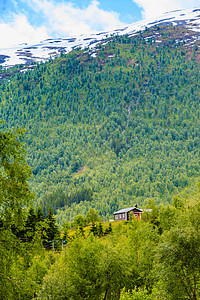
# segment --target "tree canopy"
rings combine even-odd
[[[23,207],[27,205],[33,197],[33,195],[29,187],[28,180],[30,179],[32,172],[26,161],[26,154],[24,146],[22,143],[22,139],[24,132],[19,129],[14,132],[10,131],[1,131],[0,134],[0,200],[1,218],[5,216],[7,212],[11,218],[14,213],[15,217],[19,216],[21,211]]]
[[[133,37],[123,36],[111,37],[106,43],[95,48],[82,50],[78,49],[49,62],[36,65],[33,70],[22,73],[20,67],[10,70],[11,77],[0,80],[0,103],[1,117],[6,121],[4,127],[26,128],[25,139],[28,155],[27,160],[33,171],[33,176],[30,181],[31,189],[35,192],[37,203],[47,215],[49,207],[57,214],[57,219],[60,224],[70,220],[70,211],[72,219],[79,213],[85,216],[91,207],[97,210],[104,220],[110,219],[112,213],[124,206],[131,206],[136,203],[143,205],[146,199],[153,198],[158,203],[170,203],[173,196],[199,180],[199,138],[200,134],[199,111],[200,99],[199,90],[200,82],[198,57],[200,49],[185,44],[184,39],[191,38],[191,31],[182,27],[165,26],[160,28],[152,27]],[[193,32],[192,36],[196,36],[195,46],[198,43],[198,33]],[[96,58],[92,55],[95,50]]]

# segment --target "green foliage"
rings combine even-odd
[[[53,61],[36,65],[34,70],[21,74],[19,68],[1,70],[4,79],[0,83],[0,104],[1,116],[5,123],[1,124],[0,145],[0,289],[0,299],[94,299],[115,300],[120,299],[198,299],[200,295],[199,227],[200,221],[199,193],[187,197],[180,191],[187,190],[188,195],[199,178],[200,132],[200,95],[199,90],[200,82],[198,58],[199,52],[196,43],[192,49],[183,43],[176,42],[183,36],[191,35],[190,31],[182,27],[161,26],[145,30],[142,34],[133,37],[121,36],[111,37],[108,42],[93,49],[97,54],[95,59],[91,55],[91,50],[83,51],[78,49]],[[102,229],[101,218],[108,221],[113,212],[123,207],[133,206],[133,201],[142,207],[146,204],[146,210],[141,221],[134,219],[129,222],[107,223]],[[23,130],[11,131],[13,127],[17,128],[26,127],[25,138],[28,155],[28,162],[33,170],[33,178],[25,159],[26,153],[21,142]],[[62,251],[56,241],[60,235],[56,220],[63,225],[63,237],[67,242],[67,247]],[[36,195],[37,210],[25,206],[34,197],[28,186],[28,179],[32,190]],[[68,223],[71,217],[77,229],[72,239]],[[91,222],[91,235],[82,226]],[[159,36],[163,43],[156,43],[152,36]],[[55,241],[55,254],[43,248],[53,250],[51,241]]]
[[[161,279],[169,299],[198,299],[200,294],[199,285],[200,273],[199,275],[200,261],[200,241],[199,232],[194,229],[194,227],[189,226],[185,227],[182,226],[171,229],[168,234],[167,232],[163,237],[163,239],[158,249],[158,257],[160,264],[159,276]]]
[[[23,130],[17,130],[16,132],[8,131],[7,132],[3,131],[0,132],[0,200],[1,220],[8,222],[12,225],[12,219],[15,218],[15,224],[18,224],[20,226],[22,215],[22,206],[30,202],[33,197],[28,184],[28,180],[31,175],[31,171],[26,162],[25,157],[25,153],[24,146],[21,141],[23,136]]]
[[[38,299],[46,299],[44,300],[51,299],[67,299],[67,297],[69,297],[70,284],[67,280],[68,276],[68,270],[66,267],[66,254],[63,252],[59,259],[57,259],[55,263],[51,266],[50,270],[44,279],[44,283],[41,288],[39,293],[38,294]]]
[[[100,238],[103,234],[103,227],[101,222],[99,222],[97,229],[98,235]]]
[[[110,222],[109,225],[105,230],[105,234],[108,234],[112,232],[112,226]]]
[[[90,227],[90,231],[94,236],[98,235],[98,230],[96,225],[93,221],[91,228]]]
[[[151,28],[135,37],[111,37],[107,43],[96,49],[97,57],[93,58],[90,52],[77,50],[45,64],[40,64],[23,74],[13,68],[14,75],[0,84],[0,106],[2,119],[6,121],[5,125],[9,128],[24,126],[27,130],[25,137],[29,154],[28,160],[34,175],[30,182],[32,189],[36,194],[38,204],[47,215],[49,207],[58,214],[57,221],[61,224],[69,220],[69,212],[71,209],[73,219],[79,212],[84,218],[92,205],[104,219],[109,219],[112,213],[125,205],[132,206],[133,199],[140,205],[148,198],[154,198],[156,202],[169,203],[173,196],[192,184],[199,175],[199,138],[200,134],[199,113],[200,98],[199,91],[200,80],[198,64],[196,60],[199,51],[193,51],[180,42],[176,44],[174,40],[180,40],[182,36],[191,35],[187,29],[170,27]],[[158,44],[147,36],[158,36],[163,42]]]
[[[125,289],[123,289],[120,296],[120,300],[153,300],[156,298],[154,298],[150,295],[149,295],[147,290],[145,288],[144,290],[140,289],[139,290],[135,288],[134,290],[126,292]]]
[[[91,206],[97,210],[104,220],[108,220],[113,212],[124,206],[133,206],[133,201],[141,205],[149,198],[154,198],[157,203],[169,203],[175,194],[192,185],[199,176],[199,139],[200,133],[199,112],[200,98],[199,91],[200,81],[198,59],[198,52],[180,42],[182,37],[191,36],[191,31],[181,27],[166,26],[152,28],[134,37],[122,36],[110,38],[107,43],[92,50],[82,51],[78,49],[49,62],[36,65],[34,69],[22,74],[19,70],[13,69],[13,76],[6,80],[0,82],[0,107],[2,119],[6,121],[4,127],[26,127],[25,139],[28,150],[28,162],[32,169],[34,175],[30,182],[32,190],[36,193],[37,203],[47,215],[50,206],[57,215],[57,221],[61,224],[70,219],[69,212],[71,211],[72,219],[79,213],[85,217]],[[93,50],[96,54],[96,59],[90,55]],[[158,36],[162,43],[155,43]],[[199,34],[193,32],[192,36]]]
[[[32,240],[34,233],[35,235],[36,225],[37,221],[36,214],[33,208],[31,207],[28,212],[28,217],[27,215],[25,226],[26,230],[26,234],[29,239]]]
[[[15,266],[16,262],[19,263],[22,258],[21,253],[22,251],[24,255],[23,262],[23,267],[27,264],[28,256],[25,252],[20,242],[17,238],[18,233],[23,229],[24,217],[24,206],[28,204],[33,197],[28,184],[28,179],[30,178],[31,172],[25,160],[25,154],[24,147],[21,141],[23,134],[23,130],[17,130],[16,132],[8,131],[7,132],[3,131],[0,132],[0,214],[0,275],[0,288],[1,292],[0,299],[19,299],[23,289],[24,289],[23,282],[21,285],[21,278],[18,277],[18,272],[21,273],[20,267],[16,273]],[[30,298],[28,294],[23,298],[26,299]],[[33,296],[34,288],[31,292],[31,297]],[[31,217],[31,211],[29,215]]]
[[[101,219],[98,213],[99,212],[94,209],[94,208],[90,208],[86,215],[86,219],[87,223],[93,222],[92,223],[99,221],[101,221]]]
[[[0,288],[1,292],[0,299],[4,300],[11,299],[32,299],[36,294],[39,289],[42,282],[42,279],[47,272],[51,263],[47,252],[46,254],[40,242],[39,237],[31,244],[23,242],[23,243],[12,234],[11,230],[7,229],[8,230],[1,230],[0,241],[0,275]]]
[[[86,221],[84,217],[83,216],[79,214],[80,215],[78,215],[75,217],[73,222],[72,223],[72,227],[77,228],[80,226],[80,227],[84,227],[82,226],[86,225]]]
[[[151,223],[151,217],[147,221],[134,219],[129,222],[121,222],[113,223],[112,235],[105,236],[102,238],[92,235],[88,235],[83,238],[79,235],[69,242],[67,250],[57,257],[57,261],[44,278],[39,295],[39,299],[64,299],[68,298],[75,299],[115,299],[134,300],[144,299],[148,300],[155,299],[198,299],[200,291],[199,286],[199,266],[200,248],[199,227],[194,220],[199,218],[199,204],[188,208],[188,210],[184,212],[178,208],[174,210],[173,206],[168,206],[165,211],[163,206],[157,206],[157,215],[158,219],[167,220],[165,213],[169,212],[170,222],[166,227],[162,226],[162,232],[159,231],[162,222],[157,225]]]
[[[127,270],[126,266],[122,266],[122,258],[126,260],[125,255],[120,253],[109,244],[104,244],[102,241],[98,240],[91,235],[87,240],[79,238],[72,242],[65,255],[65,259],[62,255],[56,265],[61,267],[53,267],[49,274],[44,278],[44,282],[39,299],[48,299],[48,297],[55,299],[55,297],[62,299],[70,297],[72,299],[118,299],[120,288],[123,286]],[[58,286],[62,286],[58,292],[56,285],[56,279],[59,273],[60,278]],[[48,289],[50,285],[52,289]]]
[[[43,240],[37,229],[39,224],[48,222],[38,221],[35,225],[35,234],[29,243],[19,240],[10,229],[2,230],[0,238],[0,271],[1,275],[0,286],[2,299],[30,299],[34,298],[41,299],[93,299],[118,300],[144,299],[148,300],[155,299],[198,299],[200,294],[199,282],[200,278],[200,258],[199,216],[200,212],[199,203],[190,206],[186,201],[183,209],[162,205],[156,206],[154,202],[150,201],[154,205],[153,210],[149,212],[143,221],[135,218],[128,222],[116,222],[103,224],[104,232],[101,223],[92,223],[91,230],[95,227],[95,234],[88,234],[83,231],[83,227],[79,226],[72,238],[69,228],[69,223],[65,226],[69,237],[66,248],[59,252],[46,251],[43,246]],[[27,230],[34,227],[30,221],[32,216],[41,210],[29,210],[25,224],[29,224]],[[112,234],[105,235],[105,228],[111,230]],[[154,216],[161,222],[151,222]],[[48,216],[54,224],[54,218]]]

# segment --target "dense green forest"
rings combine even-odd
[[[141,220],[134,217],[128,221],[102,222],[97,212],[91,207],[86,216],[77,215],[73,223],[74,229],[70,229],[67,221],[60,230],[51,211],[45,216],[41,208],[33,209],[30,204],[33,196],[28,187],[27,183],[29,175],[22,144],[21,145],[21,132],[5,132],[0,134],[1,179],[0,191],[2,196],[0,200],[1,213],[0,228],[0,300],[29,300],[33,299],[44,300],[50,299],[93,300],[197,300],[200,296],[200,230],[200,195],[199,186],[195,194],[189,195],[182,193],[174,197],[171,205],[156,205],[154,200],[149,200],[145,208],[152,208],[144,212]]]
[[[196,300],[200,298],[200,195],[199,174],[199,136],[200,125],[199,116],[200,94],[198,34],[181,27],[154,27],[132,37],[124,36],[112,37],[95,49],[77,49],[48,63],[35,65],[33,70],[22,73],[22,65],[9,70],[1,69],[0,94],[1,123],[0,135],[0,300],[59,299],[83,300]],[[136,205],[142,208],[151,209],[144,212],[141,221],[134,218],[127,222],[104,222],[119,208]],[[189,45],[188,38],[198,41]]]
[[[199,109],[200,101],[199,88],[200,84],[198,34],[181,27],[164,27],[154,27],[132,37],[120,36],[110,37],[106,43],[100,44],[94,49],[77,49],[54,60],[36,65],[33,69],[22,74],[20,66],[11,70],[2,70],[2,78],[0,88],[0,103],[1,119],[6,122],[1,124],[2,130],[22,127],[26,129],[25,141],[28,154],[27,161],[34,173],[30,181],[31,190],[35,193],[35,203],[42,208],[46,215],[50,207],[57,215],[57,219],[60,224],[69,220],[69,210],[75,217],[79,212],[85,216],[90,207],[97,209],[104,220],[108,220],[114,211],[125,206],[144,205],[149,198],[153,198],[156,203],[170,203],[172,197],[184,189],[189,188],[199,180],[200,130]],[[197,42],[187,45],[186,39],[196,36]]]

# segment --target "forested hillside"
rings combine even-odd
[[[132,206],[136,203],[141,207],[149,197],[155,199],[156,203],[169,203],[172,197],[187,187],[191,187],[199,179],[200,131],[199,109],[200,103],[199,49],[198,34],[182,27],[162,26],[148,29],[132,37],[124,36],[109,37],[108,41],[94,49],[76,49],[68,54],[44,64],[37,64],[32,71],[21,72],[21,67],[1,71],[0,101],[1,119],[5,121],[0,128],[24,127],[26,131],[25,142],[27,146],[27,160],[33,171],[33,176],[30,182],[31,188],[35,193],[35,202],[47,213],[50,206],[58,216],[58,220],[61,224],[69,214],[70,207],[74,215],[79,213],[86,214],[90,207],[97,209],[102,217],[107,220],[118,208]]]
[[[141,220],[134,217],[128,221],[118,221],[110,223],[93,222],[90,226],[84,227],[80,225],[75,229],[69,230],[65,224],[60,235],[53,216],[49,214],[45,219],[40,210],[29,209],[28,215],[24,210],[24,223],[10,227],[6,221],[6,213],[4,221],[0,225],[0,248],[1,252],[0,259],[0,296],[0,300],[21,299],[28,300],[32,299],[45,300],[49,299],[96,300],[171,300],[178,299],[195,300],[199,299],[200,293],[199,281],[200,277],[200,236],[199,232],[200,226],[200,209],[199,200],[200,194],[198,191],[191,205],[191,199],[187,202],[181,197],[174,198],[173,205],[156,205],[151,200],[151,212],[145,212]],[[9,225],[15,220],[9,219]]]

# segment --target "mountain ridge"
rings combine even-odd
[[[27,45],[27,44],[18,45],[12,48],[0,49],[0,66],[7,68],[17,65],[24,65],[28,66],[35,63],[40,62],[44,62],[52,58],[58,57],[62,53],[68,53],[75,48],[79,47],[83,49],[87,47],[91,50],[91,54],[95,55],[92,51],[99,43],[103,43],[105,41],[110,37],[114,35],[126,35],[131,36],[136,34],[140,31],[144,31],[146,28],[150,28],[154,26],[164,26],[168,25],[179,26],[181,25],[193,31],[200,32],[200,11],[199,7],[194,9],[180,10],[165,13],[161,17],[149,20],[144,20],[134,23],[128,25],[122,28],[116,29],[111,31],[94,33],[92,34],[84,34],[76,37],[56,38],[55,39],[51,38],[40,42],[40,43],[32,45],[31,44]]]

